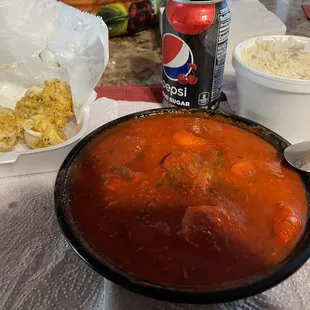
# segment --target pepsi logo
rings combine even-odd
[[[194,63],[193,55],[191,50],[187,44],[183,40],[176,36],[168,33],[163,36],[162,46],[163,50],[163,68],[165,73],[167,77],[171,80],[177,81],[180,74],[187,76],[190,72],[192,70],[190,65]]]

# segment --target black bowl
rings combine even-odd
[[[83,235],[73,217],[71,206],[71,184],[70,173],[72,165],[77,157],[87,144],[104,131],[118,124],[128,120],[158,114],[167,114],[184,113],[190,116],[199,113],[199,117],[203,114],[209,118],[220,115],[237,126],[252,132],[270,143],[282,153],[289,143],[277,134],[266,128],[250,120],[237,116],[219,112],[195,109],[188,109],[184,110],[176,109],[154,109],[125,116],[110,122],[100,127],[88,135],[76,145],[66,158],[61,167],[56,180],[55,189],[55,205],[57,218],[60,226],[65,236],[76,253],[88,264],[101,275],[113,282],[133,291],[153,298],[175,302],[192,303],[215,303],[232,301],[258,294],[278,284],[290,276],[300,268],[307,260],[310,256],[310,232],[309,211],[305,230],[301,238],[288,257],[275,268],[273,270],[251,280],[247,279],[244,283],[240,282],[232,287],[222,287],[221,289],[213,290],[202,289],[198,287],[185,287],[164,285],[147,281],[125,271],[115,265],[98,252],[87,240]],[[310,174],[298,171],[302,179],[307,190],[308,204],[309,206]]]

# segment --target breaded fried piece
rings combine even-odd
[[[43,93],[42,88],[41,88],[37,86],[33,86],[27,91],[23,97],[17,103],[15,107],[15,114],[18,127],[18,133],[17,135],[20,141],[24,141],[23,129],[22,125],[24,121],[30,118],[39,113],[43,98]]]
[[[45,80],[45,89],[38,86],[32,86],[16,104],[15,111],[6,111],[0,114],[0,151],[10,151],[18,141],[25,143],[30,147],[35,148],[46,147],[64,142],[67,138],[64,132],[66,126],[69,118],[74,115],[72,101],[71,89],[69,85],[60,81],[59,79],[54,79],[49,82]],[[33,132],[25,133],[25,126]]]
[[[15,109],[16,117],[20,120],[24,120],[29,118],[39,113],[39,110],[42,103],[43,97],[43,93],[42,88],[41,88],[37,86],[33,86],[27,91],[23,97],[17,103],[15,107]]]
[[[54,125],[50,123],[48,119],[44,116],[40,115],[37,115],[24,122],[23,126],[25,130],[25,141],[27,145],[31,148],[41,148],[56,145],[61,143],[67,140],[66,135],[62,131],[58,131]],[[40,134],[40,136],[36,135]],[[35,135],[33,133],[37,134]]]
[[[64,83],[57,79],[54,79],[49,82],[45,80],[45,87],[43,91],[42,114],[46,116],[52,124],[56,126],[57,130],[62,131],[64,130],[67,123],[68,119],[74,115],[73,110],[71,90],[70,86],[68,84]]]
[[[15,115],[13,110],[0,106],[0,151],[2,152],[11,151],[14,147],[18,141],[17,136],[18,132],[18,128]]]

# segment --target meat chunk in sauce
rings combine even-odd
[[[103,175],[104,184],[104,188],[109,191],[114,192],[116,192],[129,185],[129,184],[136,183],[143,179],[143,173],[135,172],[131,170],[125,166],[117,166],[110,171]]]
[[[239,243],[242,241],[245,231],[244,225],[245,221],[245,217],[240,210],[229,201],[225,201],[225,203],[220,203],[216,206],[203,205],[199,206],[188,207],[182,220],[182,229],[177,233],[189,243],[197,247],[200,245],[208,246],[214,248],[216,251],[221,252],[227,250],[229,246],[235,242]]]
[[[211,175],[198,154],[192,151],[175,151],[170,154],[164,159],[163,163],[163,167],[166,171],[169,178],[174,185],[183,188],[193,189],[198,186],[201,189],[207,189],[211,179]]]

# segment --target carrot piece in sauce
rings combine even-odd
[[[255,168],[252,161],[242,161],[235,163],[231,168],[231,172],[237,176],[252,176],[255,172],[256,169]]]
[[[206,141],[204,139],[189,132],[184,130],[181,131],[177,132],[173,135],[173,137],[174,141],[178,143],[180,145],[186,147],[198,147],[206,145]]]
[[[296,238],[298,234],[300,234],[302,227],[302,221],[292,208],[288,206],[282,206],[279,213],[276,217],[274,221],[273,230],[274,234],[279,241],[284,244],[288,244],[289,243]]]

